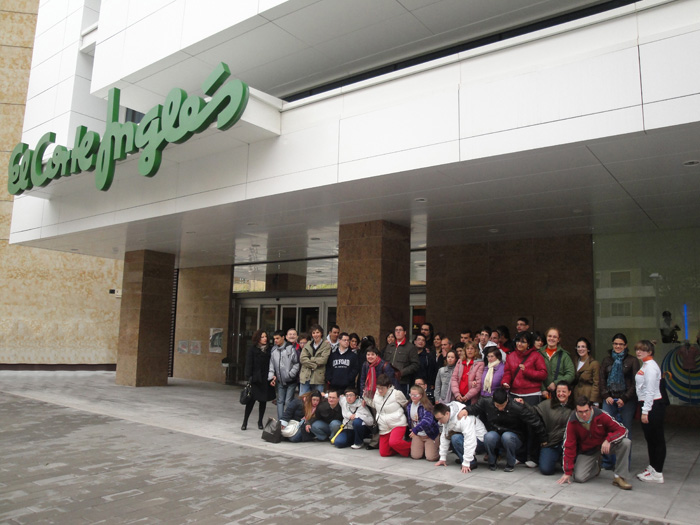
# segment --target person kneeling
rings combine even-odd
[[[446,459],[450,442],[462,465],[461,472],[466,473],[477,468],[477,461],[475,455],[485,451],[484,440],[486,429],[482,421],[474,416],[468,416],[462,419],[458,419],[457,414],[465,406],[458,402],[454,401],[447,405],[439,403],[435,405],[433,413],[435,418],[442,426],[442,431],[440,435],[439,460],[435,466],[446,466]]]
[[[345,389],[345,394],[340,397],[339,403],[341,407],[343,416],[343,425],[344,429],[337,435],[333,441],[334,446],[338,448],[344,448],[350,446],[354,449],[359,449],[364,445],[363,440],[371,436],[371,430],[374,420],[368,408],[363,405],[355,388],[349,387]]]
[[[335,435],[339,429],[343,418],[338,395],[336,391],[330,391],[327,396],[327,399],[321,401],[313,416],[307,420],[306,431],[312,433],[318,441],[323,441]]]
[[[405,457],[410,455],[411,444],[403,439],[405,435],[408,424],[404,409],[408,402],[402,392],[394,387],[392,379],[382,373],[376,380],[376,392],[373,398],[364,397],[365,404],[376,409],[376,420],[379,430],[379,454],[384,457],[399,454]]]
[[[558,480],[558,484],[571,483],[571,478],[578,483],[583,483],[598,475],[600,471],[601,454],[608,454],[612,453],[616,455],[613,484],[624,490],[630,490],[633,486],[625,480],[629,478],[629,457],[631,442],[627,437],[628,432],[625,426],[619,423],[608,414],[597,408],[591,407],[588,398],[580,395],[576,400],[576,407],[568,422],[565,436],[563,462],[564,475]]]

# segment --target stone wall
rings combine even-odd
[[[0,3],[0,366],[35,365],[113,365],[116,361],[120,302],[108,289],[121,287],[123,263],[118,261],[38,249],[8,244],[13,201],[7,190],[7,169],[10,153],[21,137],[39,0],[11,0]]]

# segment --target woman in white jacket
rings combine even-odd
[[[394,388],[392,381],[387,375],[381,374],[377,379],[375,394],[373,398],[365,397],[364,402],[376,410],[376,419],[379,429],[379,451],[381,456],[386,457],[398,454],[408,458],[412,444],[404,439],[408,423],[404,409],[408,402],[406,398],[402,392]]]
[[[666,453],[666,446],[664,432],[664,421],[666,402],[663,398],[660,389],[660,384],[662,376],[660,368],[653,358],[654,352],[654,344],[647,340],[641,340],[635,346],[636,357],[642,361],[642,366],[635,376],[636,395],[641,406],[641,418],[642,428],[647,445],[650,464],[644,471],[637,476],[642,482],[663,483],[663,469]]]

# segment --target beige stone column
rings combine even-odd
[[[168,376],[168,360],[173,290],[174,255],[146,250],[126,252],[124,262],[123,291],[121,307],[116,379],[117,384],[129,386],[167,386]]]
[[[410,324],[410,228],[380,220],[340,226],[339,237],[338,284],[337,305],[337,321],[342,331],[354,331],[362,336],[372,334],[381,348],[385,334],[393,329],[396,323]]]

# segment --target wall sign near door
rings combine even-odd
[[[173,88],[167,96],[163,105],[159,104],[148,111],[138,125],[132,122],[118,123],[120,90],[114,87],[109,91],[106,129],[102,141],[97,132],[87,130],[86,126],[79,126],[76,130],[73,150],[69,150],[65,146],[57,145],[47,163],[43,167],[43,157],[48,147],[56,141],[55,132],[48,132],[40,138],[34,150],[29,149],[28,145],[20,142],[12,151],[8,168],[8,192],[14,196],[36,187],[44,187],[54,180],[84,171],[95,171],[95,182],[98,189],[104,191],[109,189],[113,181],[116,161],[125,159],[128,154],[141,153],[138,163],[138,170],[141,175],[152,178],[157,172],[161,163],[163,149],[170,143],[184,143],[194,134],[204,131],[216,120],[218,130],[226,130],[236,124],[245,110],[249,96],[249,88],[244,82],[237,80],[226,81],[231,74],[229,67],[223,61],[202,84],[202,91],[211,98],[208,102],[196,95],[188,95],[182,88]]]

